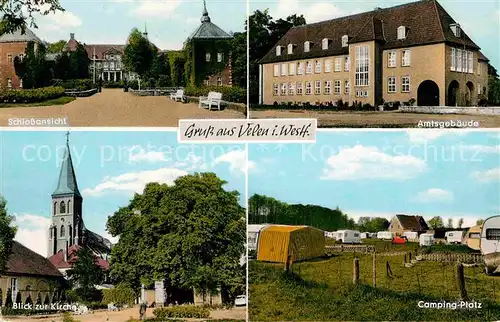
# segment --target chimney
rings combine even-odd
[[[70,33],[70,40],[74,40],[74,36],[75,34],[74,33]]]

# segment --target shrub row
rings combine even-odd
[[[234,86],[210,86],[196,87],[190,86],[185,89],[185,95],[197,97],[202,96],[207,96],[209,92],[217,92],[222,93],[222,99],[229,102],[240,103],[246,103],[247,97],[246,90],[240,87]]]
[[[339,111],[377,111],[379,110],[378,106],[372,106],[371,104],[355,101],[350,104],[341,99],[335,102],[332,101],[328,102],[317,102],[313,104],[309,102],[281,102],[279,103],[275,101],[272,105],[256,105],[252,106],[252,109],[285,109],[292,110],[296,109],[305,110],[312,110]],[[387,102],[383,103],[383,107],[384,111],[391,111],[398,110],[402,103],[398,102]],[[405,102],[406,105],[411,105],[410,102]]]
[[[102,87],[107,88],[123,88],[125,84],[123,81],[114,82],[112,81],[107,81],[109,82],[104,82],[102,85]]]
[[[39,310],[31,309],[33,310],[19,309],[14,309],[11,307],[2,307],[0,311],[2,315],[7,316],[18,316],[22,315],[27,316],[37,315],[46,314],[50,314],[57,313],[57,311],[53,310]]]
[[[114,303],[118,305],[125,305],[133,306],[135,298],[134,292],[131,288],[119,285],[115,288],[111,289],[102,290],[103,297],[102,302],[107,304],[110,303]]]
[[[97,87],[93,82],[92,80],[88,79],[79,79],[69,80],[53,79],[51,82],[52,86],[59,86],[64,88],[67,90],[86,91]]]
[[[65,95],[65,89],[59,86],[57,87],[48,87],[33,89],[16,90],[12,90],[0,91],[0,103],[29,103],[40,102],[61,97]]]
[[[207,318],[211,315],[209,309],[200,306],[188,305],[180,305],[182,306],[177,306],[161,308],[158,308],[153,311],[153,313],[157,319],[176,318]]]

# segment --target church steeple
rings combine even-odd
[[[145,21],[145,26],[144,30],[143,35],[146,39],[148,39],[147,24]]]
[[[202,23],[206,22],[210,22],[211,20],[208,14],[208,12],[206,6],[206,2],[207,1],[203,0],[203,4],[204,6],[202,14],[201,21]]]
[[[71,194],[74,194],[81,197],[78,187],[74,169],[71,156],[69,145],[69,132],[66,133],[67,138],[66,143],[66,148],[61,166],[57,187],[52,196]]]

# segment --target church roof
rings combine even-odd
[[[43,43],[41,39],[36,36],[34,32],[27,28],[25,29],[25,33],[23,34],[21,29],[20,28],[18,29],[12,33],[7,33],[0,36],[0,43],[26,42],[28,42],[32,41],[36,43]]]
[[[17,241],[13,241],[12,250],[7,262],[6,273],[14,275],[16,274],[25,275],[47,276],[60,277],[63,276],[52,263],[44,257],[24,246]]]
[[[233,37],[227,33],[219,27],[213,23],[212,23],[207,10],[204,2],[204,8],[202,14],[201,21],[201,25],[190,35],[188,39],[230,39]]]
[[[64,252],[60,251],[57,253],[49,257],[48,259],[52,264],[52,265],[58,269],[64,269],[71,268],[78,258],[76,252],[82,247],[78,245],[73,245],[68,248],[68,253],[67,260],[64,259]],[[109,269],[109,262],[105,260],[98,256],[95,256],[98,264],[102,269],[107,270]]]
[[[62,164],[61,163],[61,168],[57,187],[52,196],[58,195],[71,194],[75,194],[81,197],[81,195],[78,189],[75,173],[72,162],[69,146],[69,144],[67,144]]]

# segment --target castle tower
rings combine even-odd
[[[70,153],[69,142],[69,132],[67,135],[66,149],[61,167],[57,186],[52,196],[51,213],[52,211],[52,223],[49,229],[49,244],[48,255],[49,257],[62,250],[66,252],[69,247],[73,245],[80,245],[83,243],[82,236],[83,229],[82,210],[82,205],[83,199],[79,191]]]

